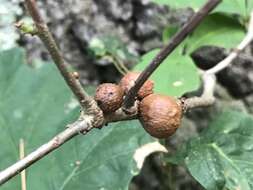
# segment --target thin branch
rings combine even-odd
[[[0,172],[0,185],[4,183],[35,162],[39,160],[49,153],[56,149],[64,143],[81,132],[88,131],[90,128],[90,121],[85,120],[81,120],[74,123],[67,128],[67,129],[56,136],[51,140],[45,144],[40,147],[36,150],[28,155],[24,158],[14,164],[6,169]]]
[[[19,146],[20,159],[23,159],[25,156],[25,147],[24,140],[22,139],[20,139]],[[24,169],[21,173],[21,190],[25,190],[27,189],[26,186],[27,188],[26,183],[26,172]]]
[[[9,167],[4,170],[0,172],[0,185],[4,184],[6,182],[10,179],[42,158],[51,152],[52,152],[71,139],[76,136],[80,134],[84,135],[94,128],[98,127],[93,124],[93,116],[87,115],[86,115],[82,113],[80,117],[77,121],[72,124],[68,125],[64,131],[57,135],[48,142],[41,146],[37,149],[25,157]],[[106,119],[102,122],[105,123],[114,122],[126,120],[136,119],[137,117],[136,112],[137,114],[137,107],[135,113],[136,114],[130,115],[130,116],[126,114],[121,110],[116,111],[115,114],[113,114],[106,116]]]
[[[75,78],[70,70],[72,69],[67,67],[68,66],[63,57],[55,41],[46,24],[40,14],[35,0],[26,0],[26,6],[33,20],[36,27],[36,33],[42,41],[51,55],[52,58],[58,69],[68,85],[72,91],[74,93],[80,104],[84,109],[88,109],[88,113],[94,111],[95,113],[99,112],[99,110],[95,103],[95,102],[84,90],[77,79]]]
[[[171,39],[168,45],[164,47],[150,63],[140,75],[136,81],[135,85],[130,89],[124,101],[124,107],[127,109],[134,105],[133,104],[137,93],[141,87],[150,76],[166,58],[169,54],[173,52],[178,45],[195,29],[208,14],[210,12],[223,0],[208,0],[206,4],[197,12],[195,14],[183,28]]]
[[[192,97],[182,101],[184,109],[184,110],[188,110],[196,107],[200,107],[209,106],[213,104],[215,100],[214,94],[215,80],[215,74],[219,72],[227,67],[238,57],[239,53],[247,47],[253,39],[253,13],[252,11],[251,15],[247,33],[244,38],[235,50],[232,51],[227,57],[212,68],[202,73],[203,85],[204,89],[202,95],[199,97]]]
[[[237,57],[241,51],[242,51],[252,42],[253,38],[253,13],[252,11],[248,28],[248,31],[246,35],[239,45],[238,44],[237,48],[233,49],[231,53],[225,59],[219,63],[214,67],[206,71],[206,73],[211,74],[215,74],[222,70],[231,64]]]
[[[202,76],[203,84],[203,92],[201,96],[199,97],[193,97],[182,100],[183,106],[183,110],[186,111],[193,108],[200,107],[204,107],[212,105],[215,101],[214,93],[214,89],[216,84],[216,79],[215,75],[209,74],[204,73]]]

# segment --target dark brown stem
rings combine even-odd
[[[27,0],[26,3],[27,8],[29,12],[35,23],[43,24],[44,22],[40,14],[39,13],[38,6],[37,8],[36,1],[34,0]]]
[[[74,74],[72,73],[70,68],[68,68],[68,64],[65,61],[55,41],[46,24],[42,18],[38,10],[35,0],[26,0],[26,5],[29,12],[35,24],[37,30],[37,34],[44,44],[49,52],[53,60],[61,74],[72,91],[78,100],[81,106],[89,112],[92,113],[90,112],[98,113],[99,111],[98,107],[97,107],[95,102],[84,90],[80,84],[80,82],[76,79]]]
[[[175,35],[170,41],[168,45],[164,47],[150,63],[140,75],[136,81],[135,85],[130,89],[124,101],[124,108],[128,109],[133,106],[134,100],[135,102],[135,97],[137,93],[141,87],[150,76],[166,58],[169,54],[173,52],[176,47],[193,31],[208,14],[210,12],[223,0],[208,0],[206,4],[197,12],[195,14],[189,21],[188,23],[183,26],[181,30],[177,33]]]

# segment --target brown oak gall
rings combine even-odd
[[[182,109],[178,102],[173,98],[168,96],[156,94],[152,94],[144,98],[141,102],[139,108],[139,119],[143,126],[146,131],[152,136],[158,138],[167,138],[173,134],[174,134],[178,127],[180,126],[182,114]]]
[[[96,90],[95,97],[94,97],[98,105],[104,113],[110,113],[115,111],[121,107],[123,101],[123,97],[124,93],[120,86],[110,83],[105,83],[100,85],[99,85]]]
[[[129,72],[122,78],[119,84],[124,91],[125,95],[130,89],[130,88],[134,86],[135,82],[139,76],[141,74],[138,72]],[[154,82],[150,80],[147,80],[140,89],[137,94],[139,99],[142,99],[147,96],[153,93]]]

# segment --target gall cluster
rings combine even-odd
[[[152,136],[158,138],[167,138],[173,134],[174,134],[177,129],[180,125],[182,116],[182,107],[178,101],[172,97],[153,93],[154,82],[150,80],[147,80],[138,92],[137,98],[140,102],[138,109],[138,117],[144,129]],[[98,105],[105,114],[112,113],[121,108],[123,101],[124,97],[128,92],[134,85],[140,73],[136,72],[130,72],[121,79],[118,85],[110,83],[105,83],[98,86],[96,91],[95,98]]]

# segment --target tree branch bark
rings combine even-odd
[[[90,97],[85,91],[82,87],[79,81],[71,71],[71,68],[69,68],[62,55],[55,41],[46,24],[40,14],[35,0],[25,0],[26,6],[34,22],[36,29],[36,33],[41,40],[44,44],[49,52],[54,62],[67,84],[78,100],[83,109],[87,111],[87,113],[91,114],[100,115],[101,117],[101,111],[96,104],[96,103],[93,98]]]
[[[211,74],[206,74],[205,72],[202,76],[203,86],[203,92],[201,96],[199,97],[193,97],[182,100],[183,108],[184,111],[186,111],[193,108],[200,107],[204,107],[212,105],[215,102],[214,91],[216,83],[216,79],[215,75]]]

